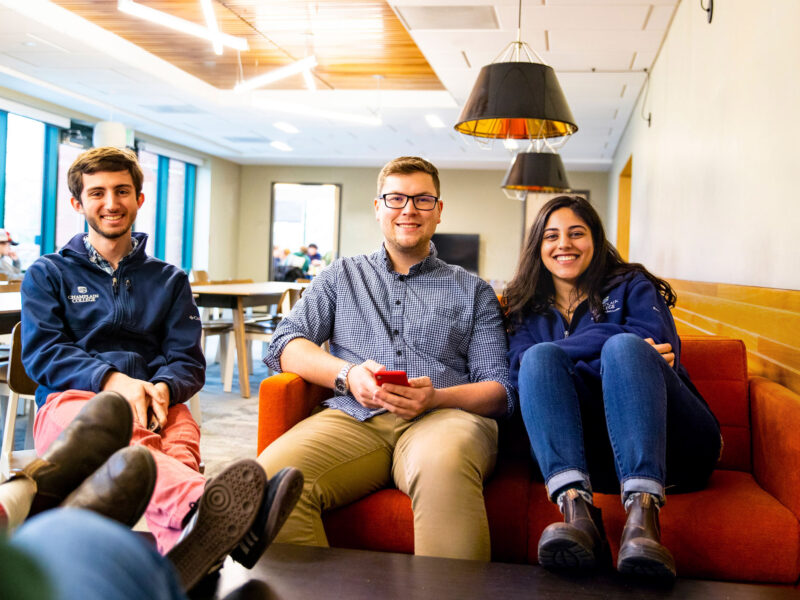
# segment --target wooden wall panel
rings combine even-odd
[[[669,280],[679,297],[673,312],[679,335],[698,334],[727,336],[742,339],[746,345],[748,357],[748,369],[751,374],[764,376],[800,393],[800,291],[775,289],[681,280]]]

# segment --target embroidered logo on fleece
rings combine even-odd
[[[607,295],[602,301],[604,312],[609,313],[619,311],[621,308],[619,299],[612,300],[611,301]]]
[[[78,294],[68,295],[67,299],[73,303],[81,303],[96,302],[100,294],[94,293],[88,293],[87,287],[83,286],[77,286],[77,290]]]

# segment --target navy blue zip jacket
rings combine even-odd
[[[37,406],[42,406],[50,393],[73,389],[99,392],[106,376],[113,371],[153,383],[165,382],[170,389],[170,405],[185,402],[203,386],[205,379],[205,361],[200,345],[201,323],[186,274],[176,267],[145,254],[147,234],[133,233],[138,241],[136,249],[121,261],[113,277],[90,261],[81,233],[72,238],[58,253],[41,256],[28,270],[22,285],[22,361],[29,376],[40,385],[36,393]]]
[[[598,323],[594,320],[585,301],[578,306],[568,328],[564,318],[553,306],[547,315],[528,315],[510,336],[509,345],[510,377],[513,385],[518,387],[518,377],[522,355],[532,345],[543,342],[554,342],[564,350],[574,363],[585,393],[600,394],[600,358],[602,347],[611,336],[622,333],[632,333],[642,338],[652,338],[657,344],[670,343],[675,356],[674,369],[691,390],[697,393],[680,361],[680,340],[668,307],[656,288],[643,274],[634,272],[625,274],[610,282],[603,303],[603,314]]]

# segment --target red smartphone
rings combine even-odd
[[[402,371],[393,371],[383,370],[375,373],[374,375],[376,380],[379,385],[383,385],[385,383],[389,383],[409,387],[411,386],[408,381],[406,372]]]

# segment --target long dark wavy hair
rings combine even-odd
[[[530,230],[514,276],[508,285],[504,294],[504,304],[509,327],[511,331],[529,314],[549,314],[549,308],[555,303],[555,290],[551,274],[544,265],[541,256],[541,249],[545,227],[552,213],[562,208],[568,208],[588,226],[594,246],[593,256],[588,267],[579,277],[576,284],[578,292],[587,296],[589,309],[596,322],[603,318],[602,299],[608,290],[610,282],[627,273],[638,272],[648,278],[663,297],[669,307],[674,307],[677,297],[668,282],[653,275],[642,264],[625,262],[616,249],[606,238],[600,217],[588,201],[578,196],[560,196],[550,200],[541,208]]]

